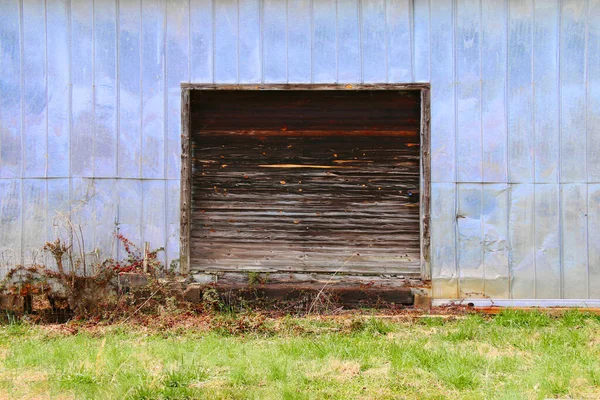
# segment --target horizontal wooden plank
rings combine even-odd
[[[401,131],[408,127],[418,128],[420,117],[420,92],[385,91],[375,94],[370,91],[347,92],[341,91],[288,91],[284,92],[272,91],[234,91],[195,91],[191,93],[192,121],[192,132],[199,130],[288,130],[292,131],[303,130],[350,130],[354,131],[362,129],[370,131],[384,130],[391,131]]]
[[[218,91],[213,94],[204,93],[192,101],[192,172],[190,258],[192,270],[215,271],[282,271],[333,272],[343,267],[344,271],[361,274],[384,273],[418,276],[420,269],[420,195],[419,94],[391,93],[381,97],[366,92],[352,95],[334,92],[325,95],[306,92],[273,94]]]

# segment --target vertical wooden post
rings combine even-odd
[[[421,246],[421,278],[427,281],[431,280],[430,247],[430,210],[431,176],[431,166],[430,162],[431,158],[430,145],[430,87],[421,88],[421,127],[420,131],[421,151],[421,155],[420,160],[421,164],[420,189],[420,210],[421,222],[420,220],[421,236],[420,240]]]
[[[182,86],[182,99],[181,144],[182,148],[181,163],[181,169],[180,218],[180,273],[185,275],[190,273],[190,240],[191,226],[190,222],[191,218],[191,165],[190,122],[190,94],[191,88]]]

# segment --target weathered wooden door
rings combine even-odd
[[[191,136],[192,152],[190,262],[192,271],[242,270],[333,272],[341,268],[340,272],[376,274],[382,273],[420,276],[419,188],[420,176],[420,93],[416,91],[368,90],[269,90],[253,91],[199,90],[191,93]]]

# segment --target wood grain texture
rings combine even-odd
[[[242,270],[331,272],[336,271],[371,274],[384,273],[418,277],[421,273],[420,204],[420,163],[421,96],[419,92],[319,91],[231,91],[191,92],[191,173],[190,266],[192,271],[237,271]]]

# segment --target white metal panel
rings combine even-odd
[[[361,0],[361,48],[363,75],[362,80],[366,83],[380,83],[388,81],[388,73],[387,69],[388,63],[387,55],[386,18],[386,0]]]
[[[141,12],[139,0],[119,0],[119,63],[118,67],[119,81],[119,129],[118,152],[118,176],[122,178],[141,178],[141,120],[142,116],[141,89]]]
[[[239,67],[239,81],[242,83],[256,83],[261,81],[260,34],[260,0],[239,0]]]
[[[312,34],[312,2],[309,0],[289,0],[287,14],[288,18],[287,31],[288,80],[290,83],[311,82],[312,71],[311,62]]]
[[[482,162],[482,177],[484,182],[507,182],[507,143],[508,139],[507,132],[506,84],[507,52],[507,5],[505,1],[482,1],[482,18],[481,27],[482,31],[481,42],[481,77],[482,81],[481,96]]]
[[[285,1],[277,0],[263,0],[262,19],[262,45],[263,81],[267,83],[283,83],[287,82],[287,21],[287,5]]]
[[[534,187],[534,213],[535,259],[536,272],[535,281],[535,297],[542,299],[556,298],[560,298],[561,269],[560,254],[560,218],[559,199],[560,193],[558,184],[536,184]],[[534,296],[533,292],[530,296]]]
[[[0,204],[0,225],[3,227],[0,230],[0,276],[4,276],[8,270],[21,262],[22,214],[22,209],[21,186],[23,181],[20,179],[0,179],[0,193],[2,193],[2,201]]]
[[[94,233],[94,209],[95,183],[94,179],[88,178],[73,178],[71,184],[71,210],[70,223],[73,227],[74,231],[73,250],[77,259],[81,259],[84,254],[87,264],[86,269],[86,273],[92,272],[89,267],[90,263],[94,261],[93,256],[94,243],[96,239]]]
[[[484,184],[482,187],[482,207],[483,239],[483,255],[484,277],[485,286],[484,289],[485,295],[494,298],[509,298],[510,294],[509,277],[509,260],[508,223],[508,186],[505,184]]]
[[[337,4],[338,8],[337,13],[337,76],[338,82],[349,83],[361,82],[361,62],[360,41],[359,0],[338,0]]]
[[[22,132],[21,119],[21,81],[20,77],[21,53],[20,20],[19,0],[1,0],[0,6],[0,53],[0,102],[0,178],[21,177],[22,148],[21,143]]]
[[[180,237],[179,233],[180,229],[180,184],[179,180],[167,180],[166,213],[166,244],[165,248],[167,263],[166,265],[168,268],[173,260],[179,259],[179,245]]]
[[[589,0],[587,66],[587,106],[586,110],[587,114],[586,119],[587,127],[587,179],[591,182],[600,182],[600,0]]]
[[[116,223],[118,220],[118,202],[116,186],[116,179],[95,179],[95,188],[93,200],[93,220],[95,241],[93,246],[94,254],[98,263],[107,258],[116,258],[116,240],[115,236],[116,228]]]
[[[534,142],[535,183],[547,183],[558,182],[560,162],[559,153],[560,134],[559,129],[559,117],[560,113],[559,98],[558,59],[557,55],[559,42],[558,38],[559,24],[559,11],[558,0],[535,1],[535,15],[533,31],[533,66],[534,100],[533,118]]]
[[[23,96],[23,123],[23,142],[24,146],[23,171],[24,177],[46,177],[47,117],[46,86],[46,47],[45,24],[45,4],[43,0],[24,0],[22,5],[23,39],[23,64],[22,68]]]
[[[388,71],[388,82],[413,82],[413,77],[412,46],[413,42],[412,37],[411,0],[386,0],[386,23]]]
[[[166,9],[164,0],[144,0],[142,4],[142,36],[141,40],[142,46],[142,130],[142,177],[154,179],[164,177],[165,167],[165,95],[165,53]]]
[[[93,177],[94,157],[94,107],[93,84],[93,8],[86,2],[72,1],[70,13],[71,17],[71,68],[70,66],[72,88],[71,111],[71,175],[75,177]]]
[[[600,184],[590,184],[588,187],[588,237],[589,251],[588,255],[589,274],[588,281],[589,289],[588,298],[600,299]]]
[[[70,172],[70,160],[69,141],[70,137],[69,114],[70,92],[69,85],[70,81],[69,70],[69,3],[65,0],[47,0],[46,5],[47,25],[50,29],[47,29],[47,72],[48,100],[47,173],[47,177],[68,177]]]
[[[47,198],[46,219],[46,241],[53,241],[59,238],[67,244],[70,239],[67,220],[69,215],[70,207],[70,185],[68,177],[67,178],[51,179],[47,180]],[[47,267],[52,269],[57,270],[56,260],[47,253],[45,257]]]
[[[239,63],[238,56],[239,19],[238,0],[221,0],[214,2],[214,45],[215,81],[222,83],[234,83],[238,82],[238,67]]]
[[[142,198],[143,194],[142,185],[143,181],[136,179],[119,179],[116,183],[116,189],[118,200],[118,224],[117,228],[119,234],[130,240],[139,248],[143,248],[142,232],[143,210],[144,205]],[[121,244],[117,244],[117,248],[119,258],[123,258],[127,256]]]
[[[560,61],[561,125],[561,151],[560,178],[561,182],[585,182],[587,178],[586,169],[586,118],[585,114],[586,100],[585,63],[586,41],[586,22],[587,14],[586,0],[563,0],[561,12]]]
[[[535,298],[535,277],[534,226],[534,184],[511,184],[509,215],[509,240],[511,248],[510,263],[511,297],[517,299]]]
[[[532,1],[509,0],[508,65],[508,115],[509,181],[517,183],[532,183],[534,178],[533,167],[534,166],[532,116],[533,109],[532,70],[532,32],[533,12]]]
[[[430,78],[430,52],[431,48],[430,39],[430,0],[413,0],[413,13],[412,22],[414,31],[413,36],[414,41],[413,50],[413,64],[414,80],[418,82],[429,82]]]
[[[66,220],[67,219],[71,208],[70,193],[70,183],[68,178],[62,178],[58,179],[47,179],[48,202],[46,219],[47,223],[47,237],[49,241],[55,240],[56,238],[60,238],[64,240],[68,238],[67,233],[68,224]]]
[[[179,179],[181,174],[181,83],[189,80],[189,51],[190,47],[189,38],[189,3],[177,0],[168,0],[167,7],[166,58],[167,102],[166,156],[166,179]]]
[[[482,216],[482,184],[458,184],[457,187],[457,245],[459,280],[459,297],[484,297],[484,290],[485,274],[483,262],[483,254],[482,231],[483,227]]]
[[[431,224],[431,246],[430,250],[434,297],[445,298],[458,298],[458,275],[456,259],[456,185],[453,183],[433,183],[431,186],[431,220],[436,222]]]
[[[46,216],[47,202],[46,179],[22,179],[23,188],[22,199],[22,263],[26,265],[42,264],[45,260],[42,248],[46,240],[47,225]]]
[[[587,217],[587,184],[562,184],[561,189],[561,244],[563,273],[562,280],[563,289],[562,298],[571,299],[588,298],[588,246]]]
[[[317,0],[313,2],[313,31],[312,60],[313,82],[318,83],[329,83],[337,81],[337,59],[336,46],[337,36],[336,1],[321,1]]]
[[[214,47],[213,36],[213,0],[190,0],[190,78],[192,82],[203,83],[208,83],[213,82],[214,78],[213,55]]]
[[[431,20],[436,22],[430,26],[431,32],[431,176],[432,182],[456,182],[456,121],[454,73],[453,0],[439,0],[431,10]]]
[[[166,204],[166,198],[165,194],[166,186],[166,181],[160,180],[146,180],[142,182],[143,198],[143,208],[142,223],[143,241],[150,243],[151,251],[166,246]],[[165,262],[165,256],[164,252],[159,252],[158,257],[161,261]]]
[[[117,22],[116,14],[117,10],[116,1],[103,0],[94,3],[94,128],[94,177],[114,177],[117,172],[117,144],[118,140],[117,125]]]
[[[456,43],[456,76],[457,80],[456,93],[457,119],[456,144],[457,182],[482,182],[482,142],[481,119],[481,58],[480,54],[481,48],[481,12],[479,0],[459,0],[456,4],[456,24],[455,29]]]

